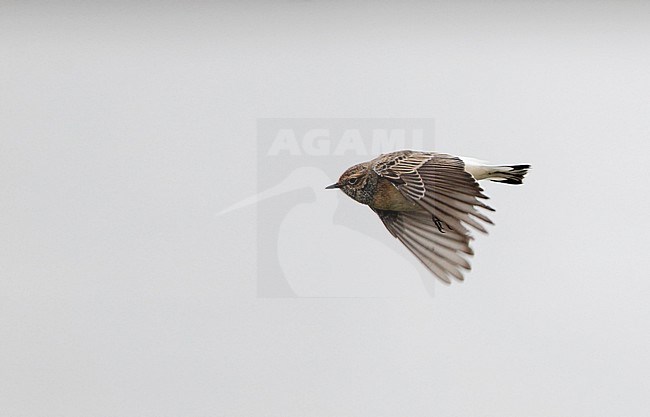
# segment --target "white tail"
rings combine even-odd
[[[492,181],[510,184],[518,185],[523,183],[523,178],[531,167],[529,164],[499,165],[490,165],[482,161],[471,158],[467,158],[461,157],[465,165],[465,170],[473,176],[477,180],[481,180],[486,179]]]

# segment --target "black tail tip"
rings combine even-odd
[[[523,180],[528,171],[532,166],[528,164],[519,164],[517,165],[510,165],[499,167],[501,168],[494,176],[491,181],[508,184],[515,185],[519,185],[523,184]],[[505,167],[507,171],[503,169]]]
[[[514,165],[508,166],[508,167],[513,169],[514,171],[525,170],[531,169],[531,165],[529,164],[523,164],[519,165]]]

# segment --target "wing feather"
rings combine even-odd
[[[398,212],[393,211],[375,210],[391,234],[399,240],[435,275],[447,284],[451,282],[450,277],[463,281],[462,269],[467,270],[471,268],[469,261],[460,254],[470,256],[474,253],[469,246],[470,237],[455,230],[440,232],[434,222],[430,213],[424,210],[420,211]]]
[[[438,153],[406,151],[396,155],[388,155],[378,158],[373,168],[378,175],[392,181],[401,193],[407,198],[417,203],[432,215],[444,222],[449,228],[463,234],[468,234],[467,225],[486,234],[487,231],[481,222],[493,224],[489,218],[477,209],[495,210],[478,200],[487,198],[482,192],[483,190],[469,173],[465,171],[464,162],[459,158],[450,155]]]

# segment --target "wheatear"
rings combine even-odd
[[[391,234],[398,239],[436,276],[446,283],[450,283],[450,276],[463,281],[461,269],[470,270],[470,265],[466,258],[474,254],[468,243],[472,239],[466,226],[470,226],[482,232],[488,233],[481,222],[492,224],[491,220],[477,209],[494,210],[478,199],[488,199],[476,180],[488,180],[509,184],[521,184],[524,176],[530,168],[529,164],[506,165],[490,165],[471,158],[458,157],[442,153],[404,150],[381,155],[370,161],[353,166],[346,170],[335,184],[329,185],[326,189],[339,188],[350,197],[375,211]]]

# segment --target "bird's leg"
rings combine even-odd
[[[445,233],[443,229],[443,225],[441,221],[434,215],[433,214],[432,218],[434,222],[434,223],[438,229],[441,233]]]

